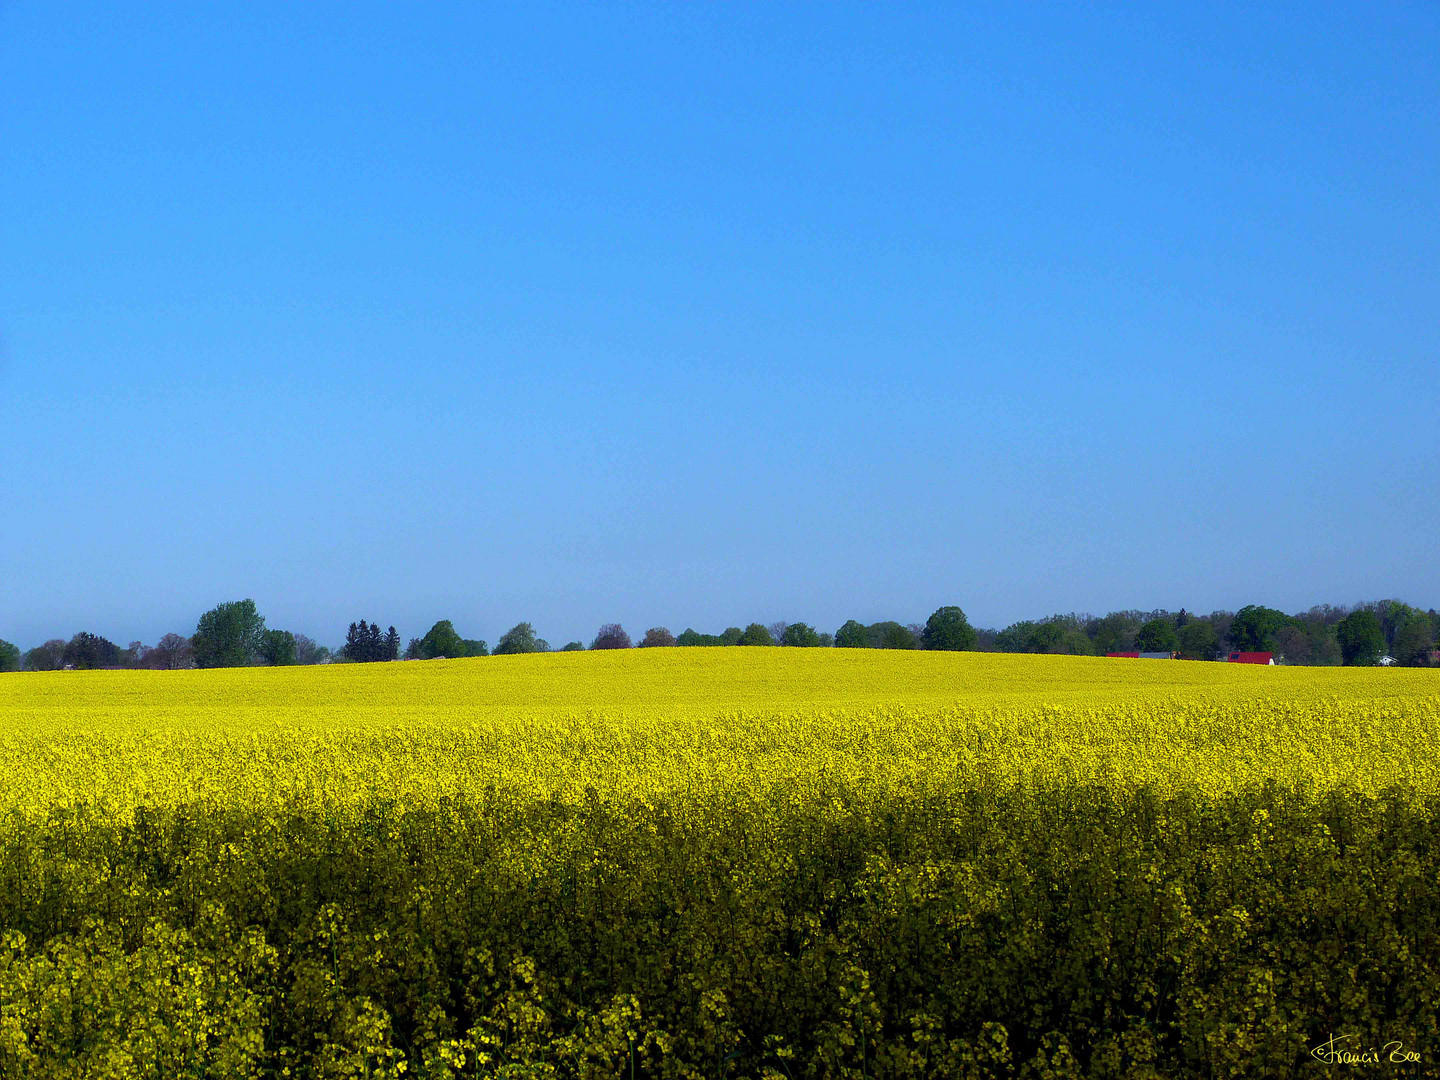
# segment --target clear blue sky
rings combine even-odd
[[[361,616],[419,635],[440,617],[487,641],[524,619],[556,645],[618,620],[631,631],[802,620],[832,632],[844,619],[921,621],[939,604],[958,603],[982,626],[1077,609],[1283,607],[1393,596],[1440,605],[1440,14],[1435,4],[1218,8],[1214,5],[574,5],[126,5],[0,4],[0,637],[25,646],[87,628],[122,643],[185,631],[216,602],[252,596],[270,623],[335,645]]]

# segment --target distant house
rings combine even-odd
[[[1137,651],[1130,651],[1126,652],[1106,652],[1107,658],[1139,658],[1141,654]]]
[[[1267,665],[1274,665],[1275,661],[1272,652],[1250,652],[1239,651],[1229,653],[1227,657],[1228,662]]]
[[[1125,651],[1123,652],[1107,652],[1106,656],[1110,658],[1134,658],[1157,659],[1175,659],[1177,655],[1173,652],[1153,652]]]

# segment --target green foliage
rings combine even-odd
[[[866,628],[862,623],[852,619],[847,621],[835,634],[835,646],[843,648],[868,648],[869,644]]]
[[[461,658],[468,655],[468,648],[455,630],[450,620],[441,620],[436,623],[419,642],[420,659],[453,658]]]
[[[1236,612],[1228,630],[1228,636],[1233,649],[1240,651],[1276,651],[1276,637],[1281,630],[1294,624],[1295,620],[1278,610],[1256,605],[1247,605]]]
[[[769,630],[764,625],[757,623],[752,623],[747,626],[736,644],[748,646],[770,646],[776,644]]]
[[[563,646],[562,651],[585,651],[585,647],[583,643],[579,641],[572,641]]]
[[[1301,1075],[1313,1046],[1349,1029],[1436,1060],[1435,1007],[1440,981],[1440,855],[1433,812],[1419,799],[1269,788],[1225,796],[1068,786],[885,792],[830,786],[798,802],[779,792],[770,804],[716,806],[701,817],[681,804],[527,803],[499,790],[429,808],[377,803],[333,816],[254,817],[208,805],[142,812],[132,824],[84,808],[5,833],[1,854],[0,973],[0,1076],[161,1080],[182,1076],[427,1077],[814,1077],[938,1080],[979,1077],[1185,1078]]]
[[[462,657],[483,657],[489,655],[488,643],[482,639],[462,639],[463,650]],[[537,647],[534,651],[545,652],[549,651],[548,644],[542,639],[536,638],[535,643]]]
[[[297,664],[297,644],[295,636],[291,632],[273,629],[262,632],[257,651],[266,664],[273,666],[285,666]]]
[[[533,626],[527,622],[522,622],[513,627],[502,636],[493,650],[493,655],[508,655],[541,652],[548,650],[542,647],[542,641],[536,636]]]
[[[728,643],[719,635],[700,634],[692,628],[688,628],[679,635],[676,642],[680,646],[692,647],[701,646],[718,646]],[[737,628],[735,632],[737,638],[744,633]]]
[[[1431,622],[1427,613],[1410,608],[1398,621],[1390,651],[1399,663],[1405,666],[1428,666],[1434,645]]]
[[[1170,620],[1157,618],[1146,622],[1139,630],[1136,636],[1137,650],[1144,652],[1172,652],[1178,648],[1178,640],[1176,628]]]
[[[251,664],[257,654],[261,636],[266,628],[264,618],[258,613],[253,599],[220,604],[200,617],[195,633],[190,640],[196,666],[201,668],[238,667]]]
[[[118,667],[121,662],[121,650],[118,645],[101,636],[83,631],[74,636],[66,646],[62,655],[63,665],[79,670],[87,670]]]
[[[22,669],[28,671],[43,671],[58,670],[64,667],[64,652],[67,642],[62,639],[50,639],[42,644],[26,651],[22,658]]]
[[[1018,622],[999,632],[995,637],[995,649],[1000,652],[1061,654],[1066,655],[1094,655],[1094,645],[1089,636],[1085,634],[1077,617],[1072,615],[1055,615],[1043,620]]]
[[[653,627],[648,630],[640,643],[640,647],[668,647],[677,645],[677,639],[666,627]]]
[[[1126,652],[1135,650],[1135,641],[1140,625],[1139,620],[1129,613],[1116,612],[1095,621],[1091,629],[1092,640],[1095,653],[1102,656],[1111,652]]]
[[[787,625],[780,644],[790,647],[817,647],[821,645],[820,637],[814,628],[803,622],[798,622]]]
[[[1347,666],[1372,666],[1377,662],[1385,646],[1385,640],[1379,619],[1373,611],[1359,610],[1348,615],[1336,625],[1336,634],[1342,653],[1343,663]]]
[[[0,672],[11,672],[20,670],[21,652],[17,646],[7,641],[0,640]]]
[[[962,609],[957,606],[944,606],[933,612],[927,621],[922,636],[923,647],[927,649],[958,651],[974,649],[978,634],[969,623]]]
[[[871,648],[884,649],[914,649],[920,646],[915,634],[905,626],[893,621],[881,621],[865,628],[867,646]]]
[[[1219,639],[1213,624],[1207,619],[1191,619],[1176,632],[1176,649],[1182,659],[1194,660],[1213,661],[1219,649]]]

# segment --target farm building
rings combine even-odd
[[[1274,665],[1273,652],[1248,652],[1238,651],[1229,653],[1227,657],[1228,662],[1255,664]]]

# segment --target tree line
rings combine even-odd
[[[350,624],[344,645],[333,651],[302,634],[268,628],[252,599],[220,604],[201,616],[192,635],[166,634],[153,647],[134,640],[126,648],[86,630],[67,640],[55,638],[25,652],[0,639],[0,671],[127,668],[166,669],[355,663],[642,647],[744,646],[967,650],[992,652],[1091,655],[1134,651],[1168,653],[1185,660],[1219,660],[1230,650],[1274,653],[1278,662],[1294,665],[1373,665],[1385,658],[1404,666],[1435,666],[1440,615],[1391,599],[1346,606],[1319,605],[1294,615],[1259,605],[1201,615],[1186,612],[1125,610],[1101,616],[1071,613],[1017,622],[999,630],[972,627],[961,608],[944,605],[923,624],[848,620],[831,635],[802,622],[753,623],[707,635],[689,627],[677,636],[664,626],[649,628],[637,643],[618,623],[603,625],[589,644],[573,640],[556,651],[527,621],[510,628],[491,649],[486,641],[462,638],[450,620],[437,621],[423,637],[411,638],[402,653],[397,628],[361,618]]]

